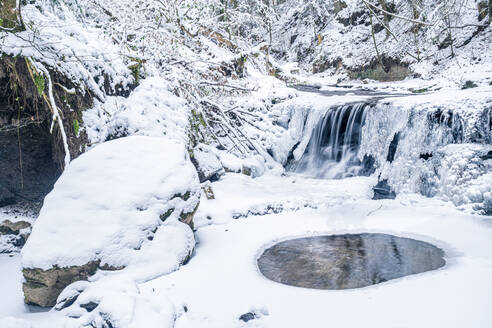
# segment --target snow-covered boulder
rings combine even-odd
[[[265,159],[262,157],[258,155],[250,157],[246,158],[243,162],[242,171],[243,174],[253,177],[251,178],[256,178],[262,176],[265,172],[266,171],[265,164]]]
[[[243,163],[242,160],[233,154],[225,151],[222,151],[218,153],[219,159],[226,172],[241,173]]]
[[[22,251],[22,264],[25,281],[23,287],[26,302],[43,306],[53,306],[61,290],[74,281],[86,279],[98,269],[112,270],[141,265],[154,255],[167,250],[166,242],[182,244],[174,252],[172,266],[177,258],[178,265],[188,258],[195,245],[191,228],[193,216],[199,204],[200,188],[196,172],[182,143],[162,138],[133,136],[104,143],[84,154],[70,164],[55,185],[54,189],[46,198],[38,219],[34,225],[31,236]],[[174,232],[166,235],[166,231]]]
[[[198,144],[193,150],[193,155],[191,159],[197,170],[200,182],[204,182],[208,180],[216,180],[226,173],[218,157],[214,152],[213,148],[204,144]]]
[[[138,328],[143,327],[174,327],[175,311],[174,306],[167,298],[163,292],[149,290],[140,287],[138,283],[125,274],[117,274],[102,278],[94,282],[79,281],[74,283],[65,289],[60,296],[61,301],[56,305],[55,309],[60,311],[67,316],[65,327],[93,327],[97,328],[118,327]]]
[[[24,245],[31,231],[31,223],[21,220],[12,222],[12,221],[7,219],[0,223],[0,253],[9,253],[14,251],[18,251],[20,247]]]

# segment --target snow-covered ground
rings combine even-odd
[[[51,74],[64,75],[74,88],[65,92],[91,93],[95,106],[84,111],[81,127],[89,135],[89,151],[69,165],[68,145],[65,141],[67,169],[46,201],[21,259],[19,254],[0,254],[0,328],[107,327],[364,327],[492,327],[492,224],[491,155],[492,79],[491,25],[476,31],[478,11],[471,5],[451,25],[472,24],[455,32],[456,46],[440,49],[442,18],[429,16],[434,26],[411,33],[411,22],[394,19],[389,24],[400,40],[392,40],[382,29],[371,39],[367,13],[360,13],[359,0],[349,0],[335,17],[325,1],[284,1],[269,34],[257,13],[231,12],[236,30],[232,32],[215,6],[224,1],[38,0],[23,6],[22,15],[27,30],[17,33],[2,30],[2,54],[24,57],[43,78],[44,95],[53,98]],[[312,290],[278,284],[261,276],[255,261],[266,247],[286,237],[346,233],[380,232],[427,241],[445,250],[447,264],[441,269],[359,289],[340,291]],[[321,180],[284,172],[282,165],[302,157],[317,123],[335,106],[367,102],[372,96],[356,94],[363,89],[399,95],[373,105],[362,131],[359,156],[370,155],[376,160],[376,173],[369,177],[353,177],[340,180]],[[65,289],[58,300],[64,309],[47,311],[24,305],[22,267],[35,270],[82,264],[94,260],[122,270],[98,272],[86,282],[76,282]],[[212,156],[220,171],[250,172],[253,177],[231,172],[202,187],[213,189],[204,194],[194,220],[195,233],[185,224],[169,225],[178,219],[178,210],[163,223],[157,218],[172,197],[182,194],[191,182],[198,195],[199,184],[187,152],[201,162],[200,153]],[[408,79],[398,82],[350,81],[347,73],[375,62],[374,41],[384,56],[409,66]],[[354,93],[328,97],[294,90],[289,84],[319,85],[321,91],[335,91],[334,84]],[[372,200],[372,187],[383,178],[399,194],[395,200]],[[153,141],[175,151],[167,152],[151,144],[106,149],[124,140],[106,141],[134,135]],[[35,222],[33,214],[0,212],[0,220]],[[424,1],[426,12],[437,14],[432,1]],[[401,139],[395,154],[388,156],[394,139]],[[408,15],[407,1],[400,0],[401,13]],[[245,313],[256,318],[246,323],[238,319]],[[188,210],[194,210],[199,198],[192,196]],[[184,160],[191,174],[180,175]],[[362,21],[349,23],[343,21],[360,15]],[[52,98],[53,122],[59,114]],[[400,94],[425,93],[407,98]],[[60,125],[62,137],[69,126]],[[185,263],[196,242],[192,259]],[[169,147],[176,140],[184,145]]]
[[[204,196],[195,220],[198,228],[195,234],[197,243],[194,255],[190,262],[177,271],[138,285],[141,295],[155,295],[147,306],[158,308],[164,306],[176,318],[175,327],[324,327],[328,326],[359,327],[486,327],[492,325],[492,316],[489,311],[492,297],[492,222],[489,217],[461,213],[451,204],[413,194],[399,195],[396,200],[371,200],[373,179],[360,177],[341,180],[315,180],[296,175],[278,176],[266,175],[255,179],[239,174],[228,173],[219,181],[212,184],[216,200],[206,200]],[[294,236],[347,233],[380,232],[422,240],[442,248],[446,254],[446,266],[436,271],[414,275],[365,288],[341,291],[314,290],[288,286],[269,281],[260,274],[255,261],[264,248],[277,241]],[[72,320],[53,310],[46,313],[32,313],[22,304],[20,261],[18,255],[0,258],[3,275],[0,284],[3,297],[0,314],[0,327],[61,327]],[[253,312],[257,318],[246,323],[239,320],[240,315]],[[150,326],[163,326],[164,322],[150,322]],[[231,218],[238,213],[244,214],[237,219]]]

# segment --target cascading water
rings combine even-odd
[[[369,98],[364,102],[333,106],[320,101],[306,102],[301,101],[289,103],[279,108],[289,116],[289,133],[281,139],[282,143],[273,154],[291,170],[309,177],[332,179],[341,179],[349,177],[375,174],[379,181],[374,187],[374,199],[393,198],[402,193],[419,193],[428,197],[439,197],[473,213],[490,215],[492,208],[492,109],[487,93],[474,93],[472,98],[466,93],[457,98],[444,93],[442,100],[430,95],[409,97]]]
[[[332,108],[327,111],[322,120],[318,123],[313,132],[305,153],[299,161],[290,168],[295,171],[312,177],[330,179],[340,179],[348,177],[360,175],[364,169],[364,167],[357,156],[361,139],[362,129],[365,119],[367,109],[372,104],[364,103],[355,103]]]

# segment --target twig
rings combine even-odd
[[[215,86],[225,87],[243,91],[249,91],[247,92],[257,91],[257,89],[249,89],[231,85],[228,84],[214,83],[206,81],[202,81],[197,83],[200,85],[204,85]]]
[[[369,216],[373,214],[382,208],[383,205],[382,204],[379,206],[380,207],[376,209],[369,212],[366,216]]]

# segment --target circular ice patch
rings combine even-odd
[[[346,289],[363,287],[410,275],[437,269],[445,265],[444,252],[440,249],[426,242],[384,234],[374,233],[332,235],[300,238],[282,241],[265,250],[258,260],[258,266],[262,274],[269,279],[284,284],[300,287],[322,289]]]

